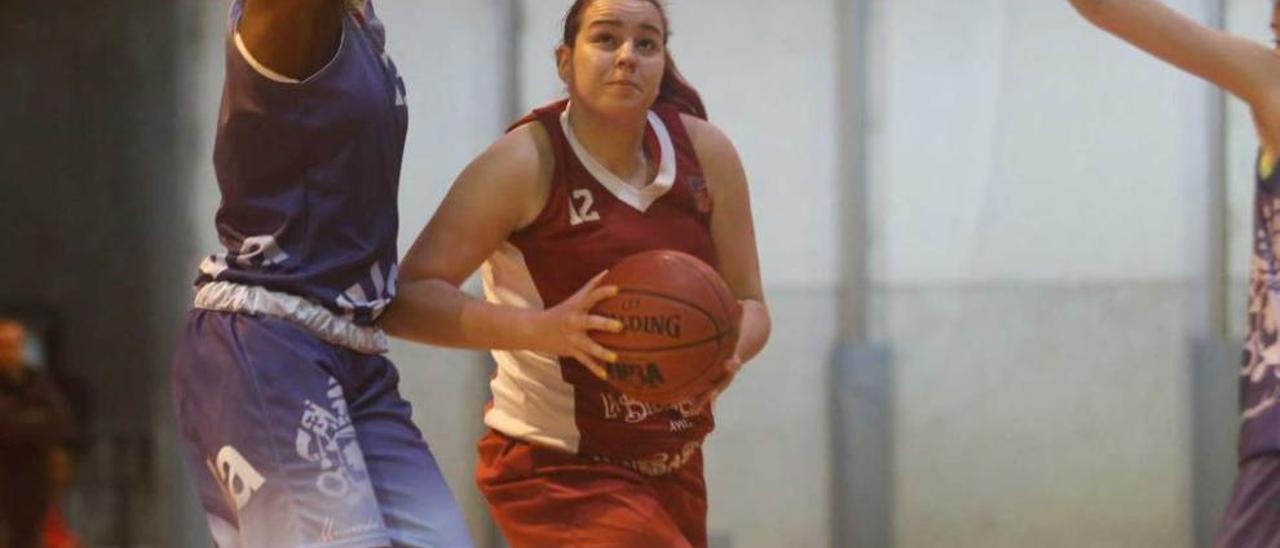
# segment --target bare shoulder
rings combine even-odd
[[[745,187],[746,183],[745,173],[737,150],[727,135],[719,128],[710,122],[691,115],[681,114],[681,117],[707,179],[710,190],[715,194],[729,189]]]
[[[554,151],[548,134],[541,124],[533,122],[521,126],[508,132],[494,142],[468,166],[460,178],[460,183],[481,188],[486,192],[496,197],[500,197],[519,212],[512,213],[516,218],[513,229],[522,228],[532,222],[541,211],[549,194],[555,167]]]
[[[488,168],[509,177],[534,181],[538,180],[549,181],[554,169],[554,153],[548,133],[539,123],[531,122],[509,131],[493,143],[477,160],[486,164]]]
[[[681,113],[680,117],[700,157],[705,153],[715,155],[727,153],[733,153],[736,157],[736,150],[727,135],[719,128],[710,122],[688,114]]]

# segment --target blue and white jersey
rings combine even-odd
[[[1277,308],[1280,304],[1280,171],[1275,157],[1264,151],[1258,155],[1255,208],[1253,256],[1250,283],[1248,331],[1244,347],[1241,389],[1242,422],[1240,444],[1240,456],[1242,461],[1263,453],[1280,451],[1280,312]]]
[[[385,51],[385,32],[370,3],[348,9],[337,53],[327,65],[304,81],[291,80],[256,62],[236,32],[243,10],[243,0],[232,3],[226,49],[226,73],[213,159],[222,199],[216,218],[217,231],[225,251],[209,256],[201,265],[196,287],[215,282],[261,287],[274,293],[286,293],[314,302],[358,325],[371,325],[394,296],[397,267],[397,193],[408,118],[403,82]]]

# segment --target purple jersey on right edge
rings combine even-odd
[[[1261,454],[1280,452],[1280,312],[1277,308],[1280,303],[1280,173],[1277,169],[1277,158],[1264,151],[1259,153],[1257,163],[1257,186],[1255,195],[1254,250],[1250,279],[1248,332],[1244,347],[1241,377],[1241,398],[1242,420],[1239,455],[1242,462]]]

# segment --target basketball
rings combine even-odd
[[[600,344],[616,352],[620,358],[614,364],[605,364],[609,382],[620,391],[637,399],[656,404],[674,404],[699,395],[712,387],[723,371],[720,364],[733,355],[738,339],[741,307],[724,281],[713,268],[691,255],[671,250],[655,250],[630,256],[615,265],[601,281],[601,285],[615,285],[620,289],[618,294],[597,304],[592,310],[593,314],[609,317],[621,321],[625,328],[619,333],[596,332],[592,335]]]

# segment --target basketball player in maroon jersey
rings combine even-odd
[[[1280,174],[1276,168],[1280,142],[1280,36],[1280,8],[1273,4],[1271,26],[1278,45],[1272,50],[1251,41],[1202,26],[1155,0],[1070,0],[1090,22],[1173,65],[1216,84],[1249,104],[1261,144],[1257,161],[1254,209],[1254,253],[1250,277],[1249,318],[1240,378],[1242,415],[1239,443],[1239,470],[1232,498],[1219,526],[1215,546],[1221,548],[1280,548],[1280,330],[1280,312],[1276,308],[1280,300]]]
[[[557,69],[570,98],[533,111],[466,168],[404,260],[399,295],[382,324],[395,336],[446,346],[492,349],[499,368],[491,383],[494,399],[484,415],[490,430],[479,444],[478,483],[502,532],[514,546],[706,546],[706,495],[700,444],[713,427],[710,402],[766,343],[771,323],[763,299],[746,178],[733,144],[708,121],[699,94],[681,78],[667,50],[668,20],[659,0],[576,0],[566,17],[563,42],[556,50]],[[673,405],[646,404],[618,392],[602,379],[601,363],[617,360],[612,352],[591,340],[590,331],[620,330],[616,320],[588,314],[594,304],[616,293],[616,287],[598,287],[599,274],[630,254],[662,248],[686,252],[717,268],[743,306],[738,347],[715,388],[692,400]],[[470,298],[457,287],[483,264],[486,302]]]

